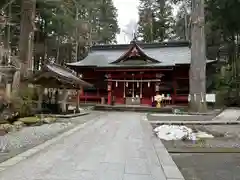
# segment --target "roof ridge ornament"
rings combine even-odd
[[[131,41],[131,43],[129,47],[125,53],[121,55],[118,59],[110,63],[111,64],[115,64],[123,62],[135,57],[138,58],[142,57],[142,60],[146,62],[155,63],[161,63],[161,61],[159,61],[147,55],[142,48],[138,45],[136,41],[132,40],[134,41]],[[136,35],[134,35],[135,37],[136,39]]]
[[[137,37],[136,33],[133,33],[133,38],[130,44],[135,44],[137,41]]]

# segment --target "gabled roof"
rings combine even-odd
[[[71,68],[82,67],[115,67],[113,68],[124,67],[129,68],[134,66],[141,67],[165,67],[174,66],[178,64],[190,64],[191,60],[191,51],[189,42],[183,41],[176,41],[174,42],[150,43],[138,43],[134,46],[131,44],[104,45],[97,45],[92,47],[90,52],[88,56],[84,59],[80,61],[66,64]],[[132,51],[135,46],[140,54],[147,59],[151,60],[151,63],[139,64],[132,64],[118,63],[126,59]]]
[[[111,64],[115,64],[126,61],[131,58],[135,58],[136,59],[140,58],[144,61],[154,63],[159,63],[161,62],[147,55],[142,48],[138,47],[140,46],[134,41],[133,40],[129,48],[115,61],[111,62]]]
[[[66,68],[54,63],[48,63],[43,66],[42,70],[41,70],[32,76],[28,81],[34,84],[37,84],[45,86],[51,88],[63,87],[70,88],[76,88],[80,86],[83,87],[92,87],[92,85],[82,80],[75,75],[73,73],[70,69]]]

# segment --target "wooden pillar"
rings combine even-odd
[[[173,81],[172,83],[173,89],[172,102],[172,104],[175,104],[175,100],[177,95],[177,83],[175,75],[175,73],[173,73],[173,79],[172,77]]]
[[[86,103],[86,99],[84,91],[84,89],[85,88],[81,87],[81,91],[78,97],[78,98],[83,97],[84,97],[84,103]],[[79,100],[80,102],[80,99]]]
[[[141,72],[140,73],[140,81],[141,79],[140,84],[140,97],[141,103],[142,105],[143,93],[143,84],[142,79],[143,81],[143,74],[145,73]]]
[[[108,82],[107,86],[108,94],[108,105],[111,105],[112,99],[112,83],[111,79],[112,81],[111,74],[108,74]]]
[[[123,98],[125,99],[126,98],[126,82],[124,81],[123,87],[124,86],[124,90],[123,90]],[[125,80],[125,79],[124,79]]]
[[[8,82],[6,85],[6,94],[9,99],[11,96],[12,88],[12,84]]]
[[[40,88],[39,86],[37,90],[38,94],[38,98],[37,109],[39,112],[42,108],[43,97],[44,91],[45,90],[41,85]]]
[[[142,88],[143,81],[142,83],[142,78],[141,76],[140,87],[140,99],[142,99],[142,91],[143,93]]]
[[[77,96],[76,101],[76,113],[77,113],[81,112],[79,111],[80,103],[80,96],[82,88],[81,86],[77,91],[76,94],[77,92],[76,98]]]
[[[123,95],[123,101],[125,105],[126,103],[126,72],[123,73],[124,81],[123,87],[124,85],[123,89],[124,87],[123,92],[124,90]]]
[[[66,108],[67,104],[68,93],[67,89],[63,89],[61,101],[62,101],[61,104],[61,108],[62,112],[66,112],[67,110],[67,106]]]
[[[81,86],[80,91],[80,96],[84,96],[84,90]]]

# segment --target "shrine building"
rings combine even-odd
[[[189,84],[189,72],[191,57],[191,51],[189,42],[184,42],[180,41],[174,42],[152,43],[140,43],[133,41],[129,44],[105,45],[96,45],[91,48],[90,52],[86,58],[80,61],[66,64],[67,66],[76,71],[79,77],[88,82],[94,85],[94,88],[84,88],[79,98],[81,102],[90,103],[99,103],[105,100],[106,104],[112,104],[112,100],[116,104],[147,105],[151,105],[154,100],[154,96],[157,94],[164,95],[166,104],[188,104]],[[207,68],[211,63],[215,60],[207,60]]]

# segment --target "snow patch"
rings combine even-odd
[[[155,128],[154,131],[160,139],[167,140],[167,141],[174,140],[179,140],[186,139],[195,141],[196,140],[204,138],[213,138],[214,136],[205,132],[197,131],[199,132],[193,132],[193,130],[192,129],[185,126],[169,125],[162,125]]]

